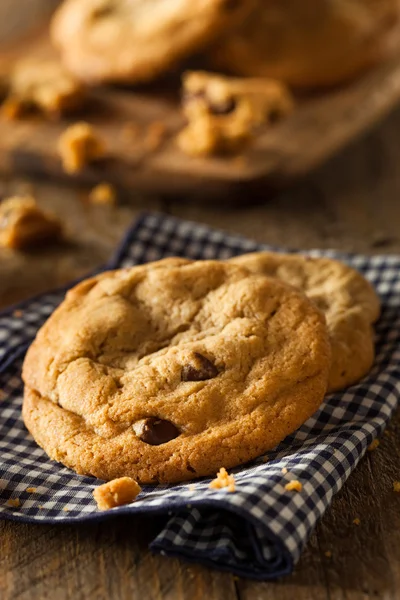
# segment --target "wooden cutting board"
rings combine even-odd
[[[125,188],[173,196],[194,195],[205,201],[218,195],[226,195],[251,183],[259,187],[260,182],[276,187],[284,185],[312,170],[352,140],[379,122],[400,100],[400,53],[395,59],[379,66],[348,86],[299,101],[295,113],[279,124],[261,131],[250,148],[238,158],[195,158],[184,155],[175,145],[174,138],[183,124],[179,106],[179,77],[148,88],[126,89],[111,87],[91,91],[88,108],[73,119],[84,119],[94,124],[107,143],[110,157],[99,165],[85,169],[81,174],[68,180],[89,185],[105,180]],[[65,179],[56,150],[57,140],[69,121],[53,122],[36,117],[17,121],[8,121],[3,117],[0,121],[0,171],[8,173],[19,173]],[[27,56],[50,56],[53,52],[47,36],[47,25],[39,27],[37,23],[48,21],[49,9],[55,4],[54,0],[24,0],[16,4],[7,0],[8,10],[26,14],[12,45],[7,42],[0,46],[0,66]],[[148,127],[156,121],[161,121],[166,126],[166,135],[158,149],[151,150],[145,140]],[[139,132],[135,140],[123,134],[126,123],[135,123]],[[32,31],[32,21],[29,17],[35,5],[35,31]]]

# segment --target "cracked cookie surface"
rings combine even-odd
[[[377,295],[372,286],[360,273],[341,262],[326,258],[314,258],[298,255],[292,255],[268,252],[261,252],[239,256],[229,261],[246,268],[255,273],[277,278],[303,290],[325,314],[332,347],[332,364],[329,379],[328,391],[336,391],[357,382],[369,372],[374,360],[374,331],[372,325],[378,319],[380,311],[380,303]]]
[[[171,257],[158,262],[103,274],[83,282],[68,292],[65,300],[41,329],[29,350],[22,369],[25,388],[23,415],[26,426],[50,457],[80,472],[107,480],[126,475],[142,482],[172,482],[215,473],[222,464],[227,468],[243,463],[271,448],[302,424],[318,408],[325,394],[330,364],[330,346],[324,316],[301,292],[281,282],[256,274],[236,265],[217,261],[191,261]]]

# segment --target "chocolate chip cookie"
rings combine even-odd
[[[289,255],[266,252],[261,252],[236,257],[230,261],[246,268],[252,272],[278,278],[303,290],[307,295],[325,314],[332,347],[332,363],[329,379],[329,391],[338,390],[357,382],[369,372],[374,360],[374,331],[372,326],[379,316],[380,304],[378,297],[371,285],[359,272],[340,262],[326,258],[314,258],[297,255]]]
[[[271,77],[279,79],[292,86],[303,87],[318,87],[338,84],[355,77],[365,69],[392,54],[398,47],[399,33],[400,5],[398,0],[269,0],[265,2],[259,2],[258,6],[236,31],[221,40],[212,52],[214,65],[237,75],[256,77]]]
[[[194,52],[200,50],[217,38],[220,33],[228,31],[245,17],[254,4],[254,0],[68,0],[63,3],[54,16],[51,29],[52,39],[61,52],[63,61],[68,69],[84,81],[93,82],[111,81],[134,82],[151,80]]]
[[[331,361],[329,339],[324,316],[303,293],[277,280],[251,273],[243,267],[219,261],[193,261],[172,258],[141,266],[106,273],[84,281],[68,292],[65,300],[41,329],[27,354],[23,369],[25,387],[23,415],[26,426],[50,457],[83,474],[90,474],[106,480],[127,476],[144,483],[181,481],[217,472],[221,465],[228,468],[252,459],[275,445],[298,427],[318,408],[325,394]]]
[[[250,79],[230,78],[202,71],[187,72],[183,78],[183,111],[188,123],[178,136],[178,145],[186,153],[192,155],[203,155],[238,151],[250,140],[256,128],[262,125],[270,125],[289,114],[293,108],[293,99],[286,86],[277,81],[265,79]]]

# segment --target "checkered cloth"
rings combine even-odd
[[[253,578],[268,579],[290,573],[315,525],[359,461],[374,438],[381,434],[397,405],[400,393],[400,257],[383,257],[344,256],[333,252],[311,251],[310,255],[338,257],[358,269],[374,284],[382,299],[382,315],[377,325],[377,357],[374,368],[366,379],[343,392],[328,396],[318,411],[301,427],[265,457],[233,470],[236,482],[236,492],[208,489],[209,479],[198,480],[193,484],[146,486],[134,504],[103,513],[98,512],[91,492],[99,482],[92,478],[79,476],[49,459],[28,434],[21,420],[22,386],[20,375],[23,354],[40,326],[62,300],[65,289],[49,293],[23,303],[0,315],[0,387],[3,397],[0,406],[0,516],[18,521],[39,523],[76,522],[108,518],[111,513],[149,515],[153,513],[164,515],[164,527],[150,545],[153,550],[191,560]],[[129,232],[117,255],[107,267],[126,266],[174,255],[196,258],[225,258],[245,252],[271,248],[200,225],[160,215],[149,214],[142,217]],[[284,485],[294,478],[303,484],[302,492],[287,492]],[[19,506],[13,506],[12,499],[19,499]]]

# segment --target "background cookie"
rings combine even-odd
[[[127,475],[143,482],[178,481],[215,473],[221,466],[230,467],[254,458],[275,445],[300,425],[317,409],[325,394],[330,364],[330,344],[323,315],[302,293],[277,280],[253,274],[236,265],[215,261],[192,262],[181,259],[168,259],[153,264],[107,273],[81,283],[68,293],[66,299],[39,332],[26,357],[23,370],[25,393],[23,411],[24,421],[35,439],[50,456],[81,473],[91,474],[105,480]]]
[[[54,15],[51,30],[52,40],[61,51],[63,61],[69,70],[83,80],[88,82],[111,81],[121,81],[134,82],[151,80],[183,58],[204,47],[241,20],[251,8],[253,0],[67,0]]]
[[[274,77],[294,86],[305,87],[325,86],[343,82],[388,55],[397,42],[400,13],[400,0],[267,0],[260,3],[239,30],[220,43],[213,54],[213,59],[216,66],[240,75]]]
[[[372,325],[378,318],[380,310],[379,300],[370,283],[359,273],[341,262],[324,258],[314,258],[297,255],[288,255],[276,253],[262,252],[239,256],[231,260],[255,273],[260,273],[278,278],[303,290],[325,314],[332,347],[332,364],[329,379],[329,391],[341,389],[358,381],[370,370],[374,359],[374,333]]]

